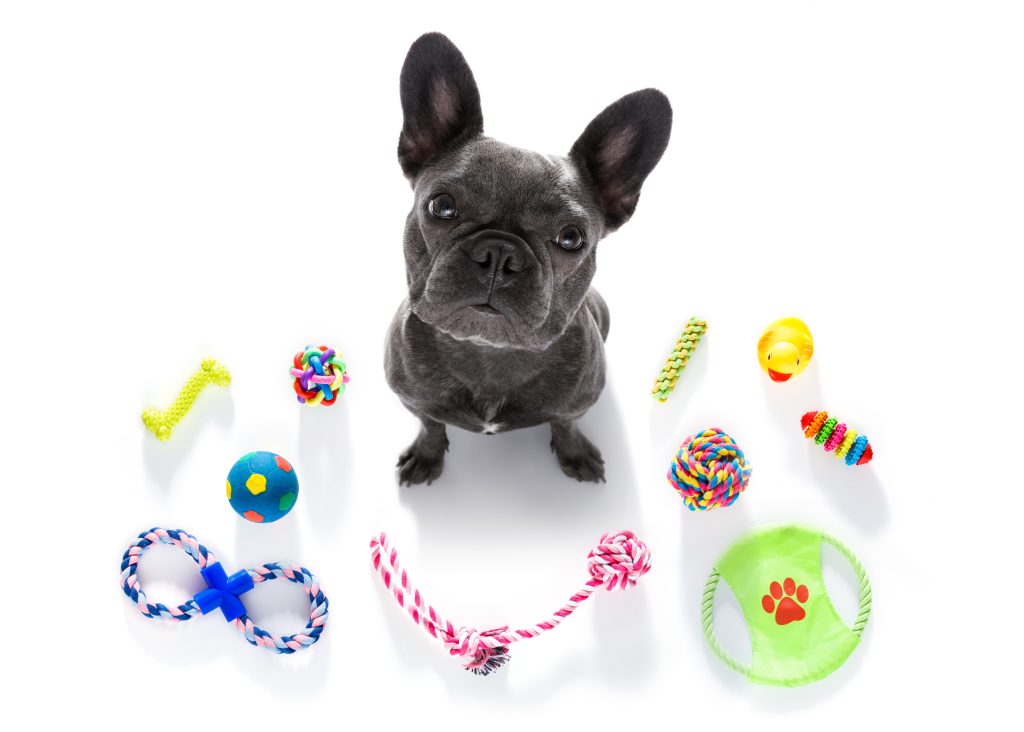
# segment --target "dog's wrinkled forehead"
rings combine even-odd
[[[480,222],[499,224],[508,219],[527,225],[568,224],[586,225],[597,213],[597,204],[572,161],[560,156],[543,154],[505,144],[489,138],[479,138],[448,154],[427,169],[417,182],[416,188],[419,196],[430,197],[443,192],[454,196],[460,211]]]

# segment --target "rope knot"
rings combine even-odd
[[[691,510],[708,510],[731,505],[747,487],[750,478],[751,470],[742,451],[731,437],[719,428],[710,428],[689,438],[682,444],[669,469],[667,478],[684,500],[684,504]]]
[[[489,642],[483,639],[499,636],[507,630],[507,626],[481,632],[464,626],[459,629],[455,635],[445,638],[444,643],[450,655],[458,657],[464,661],[464,667],[478,675],[487,675],[499,669],[509,660],[508,647],[503,645],[493,645],[494,641]]]
[[[651,567],[650,553],[646,544],[635,536],[631,530],[604,534],[598,544],[588,554],[588,566],[591,576],[608,590],[623,589],[634,586],[639,578],[648,572]]]

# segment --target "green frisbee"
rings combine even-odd
[[[857,647],[871,610],[871,588],[864,568],[848,547],[824,532],[800,526],[788,525],[753,530],[738,540],[716,561],[704,589],[701,616],[705,637],[712,651],[727,665],[756,683],[793,687],[823,679],[841,666]],[[714,634],[713,601],[719,582],[725,580],[738,601],[750,634],[752,651],[750,667],[746,666],[729,656],[719,644]],[[850,562],[858,578],[860,590],[860,604],[856,619],[851,628],[840,618],[828,596],[822,577],[821,550],[823,542],[832,545]]]

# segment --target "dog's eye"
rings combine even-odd
[[[428,207],[429,212],[436,218],[443,219],[453,219],[457,217],[458,213],[454,199],[450,194],[443,193],[436,196],[430,200]]]
[[[562,230],[558,236],[556,243],[565,250],[576,250],[583,246],[585,242],[583,234],[580,229],[574,226],[569,226]]]

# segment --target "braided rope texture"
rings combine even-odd
[[[302,351],[295,354],[290,372],[298,402],[313,406],[331,406],[337,402],[337,397],[344,391],[349,379],[345,363],[333,348],[323,346],[308,346]]]
[[[751,473],[743,452],[729,435],[719,428],[710,428],[685,439],[668,470],[667,479],[683,499],[684,505],[692,511],[703,511],[729,506],[736,501],[748,485]]]
[[[191,376],[174,401],[165,411],[152,408],[145,409],[141,417],[145,427],[161,441],[166,441],[170,439],[173,431],[192,407],[199,394],[210,384],[225,387],[230,385],[231,377],[227,369],[212,358],[207,358],[202,361],[200,368]]]
[[[488,675],[507,663],[509,647],[514,642],[538,636],[558,626],[600,587],[609,591],[632,588],[651,567],[650,553],[646,545],[630,531],[604,534],[588,555],[589,580],[549,617],[533,625],[511,630],[507,625],[485,631],[465,626],[458,626],[426,602],[420,592],[412,584],[386,534],[382,532],[369,541],[372,565],[400,607],[404,608],[412,619],[433,637],[441,640],[449,654],[462,662],[465,668],[479,675]]]
[[[720,645],[714,632],[713,607],[714,598],[720,579],[719,573],[713,569],[707,581],[702,595],[701,612],[701,620],[705,639],[714,654],[730,668],[746,677],[750,676],[750,668],[745,666],[728,654]]]
[[[873,451],[866,435],[860,434],[824,411],[809,411],[802,416],[801,423],[805,436],[824,448],[828,452],[834,452],[837,459],[844,460],[847,466],[864,465],[873,459]]]
[[[828,534],[823,534],[822,538],[839,552],[852,566],[858,579],[859,591],[859,606],[857,615],[851,629],[857,636],[861,636],[867,623],[872,607],[872,591],[866,570],[858,558],[848,546],[835,537]]]
[[[660,402],[665,402],[674,389],[678,380],[688,361],[707,330],[707,322],[692,316],[688,322],[675,344],[662,369],[656,378],[651,394]]]
[[[256,625],[248,615],[244,614],[231,622],[250,644],[281,654],[290,654],[317,643],[325,627],[328,616],[328,600],[315,576],[307,569],[298,565],[273,562],[246,571],[255,584],[281,578],[300,585],[310,601],[310,616],[305,628],[299,633],[277,637]],[[153,528],[138,535],[138,539],[125,550],[121,565],[121,587],[127,598],[134,603],[142,615],[148,618],[177,622],[183,622],[202,614],[195,598],[175,607],[149,601],[138,579],[138,567],[143,554],[147,549],[157,544],[165,544],[182,550],[196,562],[201,570],[218,562],[214,555],[193,536],[185,531],[160,528]]]

